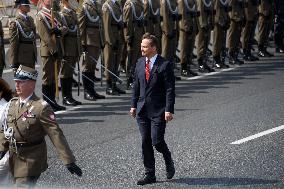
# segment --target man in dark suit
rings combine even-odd
[[[165,161],[167,176],[169,180],[175,175],[175,169],[171,154],[164,139],[165,130],[167,122],[173,119],[175,96],[175,78],[173,70],[173,63],[166,60],[157,54],[158,41],[156,37],[147,33],[143,35],[141,46],[142,58],[140,58],[136,64],[134,87],[133,88],[132,102],[130,111],[130,115],[135,118],[137,115],[137,120],[142,139],[142,147],[143,161],[145,169],[145,176],[136,183],[139,185],[143,185],[156,182],[155,171],[155,162],[153,146],[155,147],[158,152],[162,153]]]

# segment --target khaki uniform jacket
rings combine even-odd
[[[102,8],[101,4],[97,3],[94,4],[91,0],[86,0],[83,2],[83,6],[82,8],[78,13],[79,31],[80,29],[81,44],[85,46],[103,47],[105,42],[104,33],[102,22]]]
[[[195,31],[197,27],[196,17],[197,15],[197,8],[196,1],[194,0],[178,0],[178,4],[179,12],[182,16],[182,18],[179,23],[179,29],[184,32],[187,32],[192,33],[194,29]],[[185,4],[186,2],[187,4],[187,5]],[[189,6],[189,10],[188,8]]]
[[[227,4],[227,5],[223,5],[221,1],[224,1],[222,0],[213,0],[214,4],[214,8],[216,12],[214,19],[214,23],[217,24],[218,24],[223,27],[228,26],[229,21],[230,21],[228,12],[228,3]],[[229,1],[227,0],[227,2]]]
[[[130,50],[133,48],[140,48],[136,46],[138,40],[138,43],[142,42],[141,41],[142,36],[144,32],[144,7],[141,1],[139,0],[127,0],[125,3],[123,10],[123,20],[125,24],[124,33],[124,37],[126,42],[128,42],[128,46],[127,49]],[[132,44],[129,43],[130,40]]]
[[[177,3],[177,1],[175,0],[161,0],[161,8],[160,12],[162,19],[162,26],[161,24],[162,31],[166,36],[173,35],[173,32],[176,32],[177,28],[176,27],[176,22],[177,20],[173,17],[175,17],[175,13],[174,15],[170,10],[171,8],[173,11],[178,10]],[[167,3],[168,1],[169,3],[169,4]]]
[[[104,34],[105,42],[109,44],[111,46],[117,48],[121,44],[117,44],[117,42],[119,42],[121,38],[121,32],[123,28],[122,12],[119,4],[118,3],[113,3],[112,0],[108,0],[103,4],[102,8],[103,18]]]
[[[259,6],[259,14],[264,16],[267,17],[271,16],[273,12],[273,4],[272,0],[261,0]]]
[[[22,17],[24,16],[18,15],[14,21],[10,22],[9,27],[9,39],[10,43],[9,54],[10,65],[18,67],[20,63],[26,65],[34,65],[32,66],[33,68],[37,60],[36,36],[36,29],[35,25],[34,20],[31,16],[27,16],[27,18]],[[19,25],[16,24],[18,23]]]
[[[77,15],[76,12],[70,9],[63,8],[61,12],[60,13],[63,24],[68,27],[68,32],[63,36],[64,52],[65,52],[64,56],[67,56],[78,57],[80,53],[79,51],[80,47],[79,34]]]
[[[47,12],[50,14],[49,10],[43,9],[41,10],[40,10],[36,18],[36,25],[40,39],[40,55],[43,56],[49,56],[55,53],[62,53],[60,46],[59,38],[55,37],[57,38],[54,40],[52,32],[52,27],[51,29],[52,24],[50,20],[51,19],[44,18],[44,16],[42,16],[41,12]],[[62,25],[61,19],[59,14],[57,13],[59,12],[54,12],[54,17],[57,21],[58,25],[58,30]]]
[[[2,26],[2,22],[0,20],[0,78],[1,76],[2,72],[1,74],[3,67],[4,69],[5,63],[5,56],[4,41],[4,34]]]
[[[200,17],[199,15],[198,21],[200,28],[205,28],[209,29],[209,28],[213,23],[213,8],[213,4],[212,0],[198,0],[197,3],[198,10],[200,13]],[[204,2],[206,2],[208,5],[208,7],[206,6]]]
[[[233,7],[232,8],[232,10],[229,14],[231,20],[238,22],[243,21],[245,17],[244,6],[244,0],[230,0],[229,6]]]
[[[7,126],[13,128],[14,132],[13,137],[16,139],[17,143],[31,144],[32,145],[17,148],[17,154],[13,152],[10,157],[10,165],[14,177],[23,177],[39,175],[47,169],[47,149],[45,140],[45,136],[48,135],[65,165],[76,161],[63,133],[56,122],[54,113],[50,105],[46,102],[33,94],[29,100],[25,103],[21,109],[19,98],[12,98],[7,117]],[[3,131],[0,131],[0,151],[4,151],[8,150],[6,145],[7,141],[4,136]],[[13,151],[10,146],[10,152]]]
[[[258,0],[245,0],[245,17],[247,21],[256,21],[258,16],[258,4],[259,4]]]
[[[158,0],[144,0],[144,19],[146,22],[145,28],[145,32],[148,32],[155,35],[156,37],[160,38],[162,35],[161,27],[160,10],[160,1]]]

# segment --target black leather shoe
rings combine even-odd
[[[66,110],[66,107],[62,106],[61,106],[55,102],[51,103],[50,104],[53,109],[55,111],[53,112],[60,111]]]
[[[181,76],[186,77],[194,76],[198,76],[198,74],[197,73],[192,71],[193,70],[181,70]]]
[[[101,80],[101,78],[96,78],[98,77],[94,76],[94,82],[100,82]]]
[[[69,97],[63,97],[63,105],[70,106],[76,106],[77,104],[74,99],[73,99]]]
[[[154,183],[156,182],[156,178],[154,174],[153,176],[151,175],[145,175],[144,178],[143,178],[139,180],[138,179],[137,185],[144,185]]]
[[[277,53],[284,53],[284,49],[282,48],[276,48],[275,51]]]
[[[95,96],[88,92],[84,92],[84,99],[87,100],[92,101],[96,101],[97,99]]]
[[[204,70],[205,69],[210,73],[211,72],[215,72],[215,70],[207,65],[206,63],[204,66]]]
[[[125,91],[121,89],[115,85],[113,89],[116,91],[120,94],[126,94],[126,91]]]
[[[221,64],[217,63],[213,63],[213,68],[221,69]]]
[[[119,96],[120,95],[117,91],[112,89],[113,88],[107,88],[106,91],[107,96],[108,95]]]
[[[242,58],[246,61],[258,61],[259,59],[259,58],[252,55],[246,55]]]
[[[169,179],[173,178],[173,177],[175,173],[175,169],[173,161],[169,164],[166,164],[166,173],[167,179]]]
[[[101,95],[96,92],[92,95],[97,99],[105,99],[105,96],[103,95]]]

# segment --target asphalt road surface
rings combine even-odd
[[[197,189],[234,188],[279,189],[284,188],[284,125],[284,55],[277,54],[272,58],[267,58],[255,63],[247,63],[242,66],[235,66],[229,69],[210,74],[203,74],[199,77],[181,80],[176,82],[176,100],[174,120],[167,125],[166,140],[173,155],[176,167],[176,174],[172,180],[166,180],[164,163],[160,154],[156,153],[156,169],[157,183],[145,186],[143,188],[184,188]],[[48,159],[49,167],[46,172],[42,174],[37,187],[39,188],[142,188],[136,185],[137,180],[143,176],[143,167],[141,157],[140,136],[135,120],[128,115],[130,107],[130,91],[125,95],[115,97],[109,96],[104,100],[93,102],[84,101],[82,92],[78,98],[75,87],[72,96],[83,101],[83,105],[75,108],[70,108],[66,111],[57,113],[57,119],[77,159],[77,164],[83,169],[83,177],[79,178],[69,173],[58,157],[54,148],[48,138]],[[10,70],[5,70],[4,78],[12,84],[12,75]],[[105,83],[101,88],[98,82],[96,86],[99,93],[104,94]],[[40,96],[40,79],[38,80],[36,93]],[[40,65],[36,68],[40,71]]]

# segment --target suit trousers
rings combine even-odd
[[[164,158],[166,164],[170,162],[171,162],[171,154],[165,141],[164,138],[166,126],[166,121],[165,123],[164,117],[158,118],[150,118],[146,115],[138,115],[137,118],[139,129],[142,139],[142,150],[143,162],[145,169],[146,174],[155,174],[155,162],[154,151],[153,146],[155,146],[156,150],[162,154]]]
[[[38,179],[39,179],[40,175],[35,176],[23,177],[14,178],[14,184],[16,188],[21,189],[30,189],[34,188],[36,184]]]

